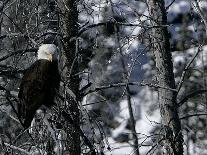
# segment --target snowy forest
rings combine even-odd
[[[7,155],[134,155],[207,155],[207,12],[207,0],[201,0],[0,0],[0,155]],[[57,46],[58,52],[58,68],[60,76],[60,88],[54,98],[54,104],[50,107],[40,106],[35,115],[29,128],[23,127],[18,112],[20,83],[25,72],[37,59],[38,48],[44,44],[53,44]]]

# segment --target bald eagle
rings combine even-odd
[[[26,129],[30,126],[37,109],[41,106],[44,105],[48,107],[49,107],[54,104],[54,99],[57,92],[59,88],[60,82],[60,77],[58,69],[58,58],[57,47],[53,44],[44,44],[39,47],[38,54],[38,60],[33,63],[25,72],[20,85],[20,88],[18,96],[19,100],[18,109],[19,118],[21,119],[22,124]]]

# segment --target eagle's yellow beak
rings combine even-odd
[[[48,54],[48,60],[52,62],[52,54]]]

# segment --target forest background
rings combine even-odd
[[[203,0],[86,0],[0,0],[0,7],[0,135],[0,148],[2,154],[70,154],[74,155],[83,154],[129,155],[136,154],[164,154],[184,152],[185,155],[206,155],[207,143],[207,59],[207,48],[206,44],[207,38],[207,2]],[[45,112],[39,111],[30,129],[24,131],[17,117],[18,89],[24,72],[36,59],[38,47],[44,43],[52,43],[57,45],[59,49],[59,68],[61,75],[61,86],[59,94],[56,98],[56,105]],[[162,80],[162,76],[170,79],[165,84]],[[164,64],[164,69],[159,69],[159,64]],[[166,97],[170,102],[162,100]]]

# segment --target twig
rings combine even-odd
[[[22,153],[27,155],[31,155],[32,154],[23,149],[13,145],[3,142],[1,143],[6,146],[12,148],[10,149],[16,150]]]
[[[151,147],[151,149],[145,154],[148,155],[157,145],[158,147],[158,144],[164,140],[166,139],[163,138],[159,140],[156,144]]]
[[[6,111],[7,110],[1,109],[0,110],[1,113],[6,113],[9,118],[10,116],[10,118],[18,123],[20,123],[18,119],[17,119]]]
[[[199,46],[196,53],[195,54],[192,58],[187,64],[182,73],[180,81],[177,87],[177,92],[178,94],[180,90],[184,81],[185,76],[187,71],[192,63],[195,59],[201,50],[201,46]]]
[[[0,62],[1,61],[5,60],[14,55],[18,54],[22,54],[28,52],[36,52],[37,50],[37,48],[30,48],[32,49],[18,50],[16,51],[8,54],[0,58]]]
[[[94,153],[96,152],[93,145],[81,129],[74,121],[71,117],[66,111],[62,111],[62,114],[65,119],[65,120],[69,121],[69,124],[70,122],[77,131],[78,129],[78,131],[83,139],[85,143],[90,149],[91,152]]]
[[[192,4],[193,6],[197,11],[199,15],[203,21],[203,22],[205,26],[206,36],[207,34],[207,18],[206,20],[205,15],[201,9],[197,0],[193,0],[195,1],[195,5]]]
[[[86,106],[96,104],[102,103],[107,101],[108,100],[104,99],[103,100],[95,102],[83,104],[82,106]]]
[[[88,25],[88,26],[83,28],[78,32],[77,37],[78,37],[83,33],[89,29],[92,28],[100,26],[114,25],[119,26],[117,25],[126,26],[135,26],[145,28],[151,29],[154,28],[167,27],[170,25],[159,25],[151,26],[147,25],[139,24],[126,23],[120,22],[109,21],[107,22],[103,22],[95,24]]]
[[[174,5],[172,4],[176,1],[174,0],[166,7],[166,11],[167,10],[172,6],[170,5]]]
[[[6,97],[7,100],[12,108],[12,109],[16,115],[18,119],[20,124],[24,127],[24,124],[21,119],[20,115],[19,115],[17,110],[15,108],[12,101],[11,101],[9,97]],[[18,102],[18,101],[17,100],[17,102]]]
[[[4,12],[2,12],[14,25],[19,31],[20,32],[23,34],[24,34],[23,31],[15,21]]]
[[[190,117],[199,116],[207,116],[207,113],[199,113],[197,114],[190,114],[179,118],[180,120],[185,119]]]
[[[130,93],[130,89],[128,84],[127,84],[124,91],[123,90],[123,94],[124,96],[126,90],[126,94],[128,107],[129,116],[130,120],[131,130],[133,138],[133,146],[134,152],[136,155],[140,155],[139,151],[139,147],[138,136],[136,133],[136,123],[133,112],[132,103]],[[115,31],[116,32],[115,35],[117,41],[120,57],[121,55],[121,63],[123,71],[123,76],[126,83],[129,83],[129,78],[135,64],[135,63],[140,55],[141,55],[141,53],[137,55],[137,56],[133,63],[131,68],[131,72],[127,72],[126,64],[125,64],[124,60],[124,56],[123,51],[121,45],[120,39],[120,35],[118,31],[118,24],[114,25]],[[114,11],[112,0],[109,0],[111,5],[111,10],[114,17],[114,14],[115,16]]]
[[[17,78],[18,80],[18,77],[16,75],[20,73],[24,73],[25,70],[7,70],[3,71],[0,71],[0,76],[5,76],[9,78]]]
[[[104,86],[97,87],[88,91],[87,92],[83,94],[83,92],[81,92],[84,96],[94,92],[100,91],[102,90],[111,88],[116,87],[126,87],[128,85],[132,85],[143,86],[147,86],[156,88],[160,88],[173,91],[176,92],[178,91],[175,89],[164,87],[157,84],[148,83],[142,82],[129,82],[127,83],[117,83],[111,84]]]
[[[179,102],[178,101],[178,106],[180,106],[185,103],[188,99],[193,97],[199,94],[201,94],[207,92],[207,90],[198,90],[196,91],[191,93],[187,95]]]

